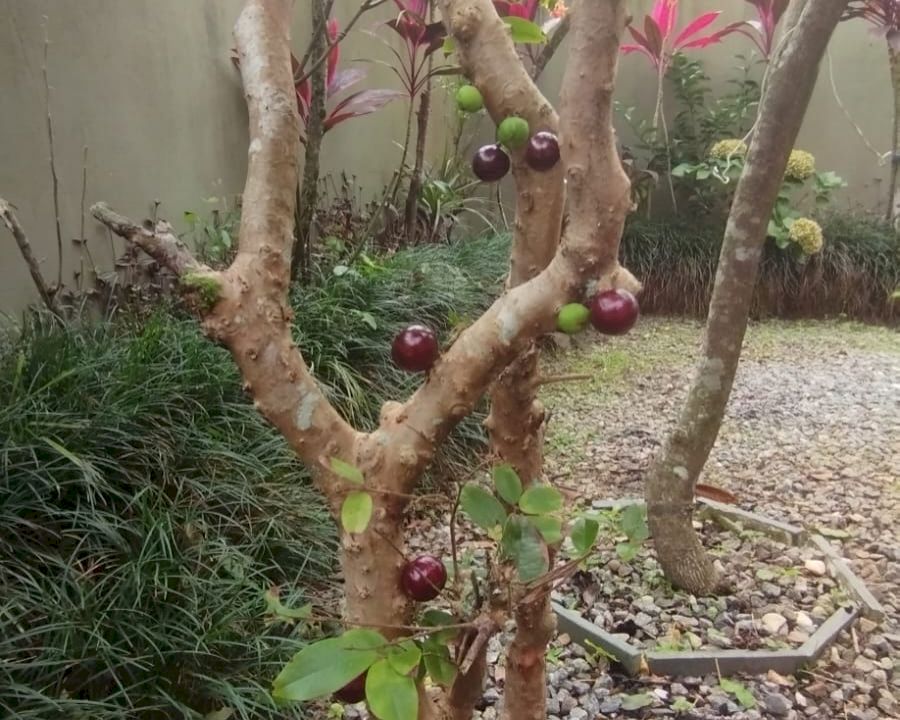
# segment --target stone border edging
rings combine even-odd
[[[809,535],[805,529],[732,506],[700,498],[701,512],[731,530],[750,527],[790,545],[812,544],[823,553],[835,579],[859,604],[840,607],[816,629],[812,636],[798,648],[786,650],[731,650],[667,651],[643,650],[621,637],[604,630],[575,611],[568,609],[556,602],[551,603],[559,628],[570,636],[572,640],[583,646],[589,641],[614,657],[630,675],[636,675],[648,672],[659,675],[682,676],[697,676],[711,673],[734,674],[738,673],[761,674],[773,670],[781,674],[791,674],[816,661],[841,633],[852,625],[860,614],[879,622],[885,618],[884,609],[826,538],[818,534]],[[635,504],[642,505],[644,501],[637,499],[593,502],[593,509],[613,509]]]

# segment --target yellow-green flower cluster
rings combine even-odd
[[[785,174],[788,178],[800,181],[806,180],[815,173],[815,158],[811,153],[801,150],[793,150],[789,157]]]
[[[718,160],[726,160],[730,157],[744,157],[748,149],[747,145],[740,139],[725,139],[717,142],[711,147],[708,154],[711,159]]]
[[[818,252],[822,249],[824,240],[822,230],[819,224],[813,220],[808,218],[799,218],[793,222],[789,230],[789,234],[790,240],[796,242],[807,256]]]

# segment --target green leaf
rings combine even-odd
[[[503,552],[514,561],[520,581],[526,583],[531,581],[546,573],[549,568],[549,557],[547,548],[540,535],[527,518],[513,514],[507,520],[504,526],[502,541]]]
[[[540,533],[546,543],[551,544],[558,543],[562,538],[562,523],[560,519],[552,516],[544,515],[539,515],[535,516],[530,516],[529,520]]]
[[[697,180],[704,180],[709,178],[711,174],[710,170],[706,168],[701,168],[697,170],[696,175]]]
[[[634,559],[638,555],[639,547],[636,543],[626,542],[617,544],[616,549],[617,556],[624,562],[628,562]]]
[[[418,645],[413,640],[405,640],[389,648],[387,658],[394,670],[400,674],[405,675],[412,671],[420,662],[422,653]]]
[[[640,694],[623,695],[621,709],[628,711],[635,710],[649,706],[654,703],[654,697],[647,693],[638,693]]]
[[[571,539],[576,552],[580,555],[585,554],[592,548],[598,537],[600,525],[598,521],[592,518],[584,517],[580,517],[574,524],[571,533]]]
[[[494,495],[478,485],[473,483],[467,483],[464,487],[461,494],[461,506],[463,510],[475,524],[487,530],[502,524],[506,518],[506,511]]]
[[[677,713],[689,712],[694,709],[694,704],[684,697],[680,696],[675,699],[670,708]]]
[[[371,495],[362,491],[355,491],[348,494],[343,503],[341,511],[342,526],[347,533],[361,533],[365,531],[370,521],[373,510],[373,501]]]
[[[639,543],[645,541],[649,536],[649,529],[647,523],[645,506],[639,505],[630,505],[624,508],[621,519],[621,527],[622,531],[628,538],[630,542]]]
[[[364,478],[362,473],[358,468],[335,457],[330,458],[330,469],[336,474],[354,484],[361,485],[364,483]]]
[[[294,620],[299,619],[306,619],[311,615],[312,609],[311,604],[307,604],[298,608],[290,608],[282,604],[275,590],[270,589],[266,591],[264,597],[267,604],[266,612],[281,618]]]
[[[457,673],[457,668],[450,658],[449,649],[445,645],[429,642],[426,643],[423,653],[423,658],[426,670],[433,681],[446,687],[451,685]]]
[[[366,680],[366,697],[370,711],[380,720],[415,720],[418,716],[418,695],[414,679],[410,676],[398,673],[387,660],[379,660],[369,668]]]
[[[444,611],[436,609],[429,609],[423,615],[422,621],[425,626],[438,628],[443,626],[456,624],[456,620],[452,615]],[[432,640],[438,644],[445,644],[455,638],[458,633],[458,629],[449,629],[437,631],[428,636],[429,640]]]
[[[674,177],[678,177],[679,178],[684,177],[692,171],[692,166],[687,163],[682,163],[674,167],[673,167],[670,174]]]
[[[336,638],[329,638],[309,645],[296,654],[273,681],[273,697],[280,700],[304,701],[328,695],[338,690],[365,671],[377,660],[387,641],[379,632],[367,629],[353,629]]]
[[[523,18],[516,16],[509,16],[502,18],[510,27],[512,39],[514,43],[529,44],[540,44],[545,43],[547,39],[546,35],[538,25]]]
[[[223,229],[220,232],[220,241],[223,246],[227,249],[231,249],[232,245],[232,239],[230,235],[227,230]]]
[[[563,500],[562,495],[553,487],[544,485],[531,487],[524,492],[519,500],[519,506],[522,511],[528,514],[543,514],[555,512],[562,508]]]
[[[445,39],[443,43],[442,50],[445,57],[447,57],[453,53],[456,49],[455,42],[452,36],[448,35]]]
[[[719,680],[719,685],[722,690],[734,696],[743,709],[751,709],[756,707],[757,703],[755,698],[749,690],[740,682],[724,677]]]
[[[494,468],[493,473],[493,479],[496,490],[500,497],[508,503],[514,506],[522,496],[523,488],[520,478],[510,464],[503,464]]]

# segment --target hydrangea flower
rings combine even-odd
[[[807,255],[811,255],[820,252],[824,242],[822,229],[816,221],[808,218],[799,218],[793,222],[789,230],[789,236],[792,241],[796,242]]]
[[[730,157],[744,157],[749,149],[742,139],[725,139],[717,142],[711,147],[708,154],[711,159],[720,160],[726,160]]]
[[[811,153],[801,150],[793,150],[789,157],[785,174],[788,178],[799,181],[805,180],[812,176],[815,172],[815,158]]]

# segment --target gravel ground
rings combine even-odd
[[[550,720],[669,717],[707,719],[813,718],[859,720],[900,717],[900,669],[894,670],[900,648],[900,542],[900,334],[850,323],[770,323],[751,326],[725,424],[701,481],[733,492],[742,507],[828,534],[884,606],[889,620],[879,625],[863,619],[812,668],[795,676],[736,677],[737,687],[714,676],[629,678],[609,667],[606,660],[559,635],[549,650]],[[547,474],[560,488],[586,501],[640,496],[642,477],[677,413],[688,387],[702,332],[699,323],[645,317],[628,336],[607,340],[587,332],[559,353],[545,354],[544,375],[587,374],[590,379],[544,385],[543,399],[550,412],[547,439]],[[752,596],[748,605],[732,610],[747,628],[763,626],[763,615],[782,615],[789,624],[761,632],[761,641],[799,630],[810,619],[815,625],[834,588],[812,556],[769,547],[753,549],[742,543],[729,549],[756,559],[762,552],[771,563],[752,567],[755,577],[743,579],[743,591]],[[647,584],[647,557],[653,550],[647,547],[620,575],[630,581],[617,585],[626,596],[590,612],[618,614],[618,621],[642,619],[664,642],[673,638],[660,617],[671,603],[692,604],[659,582]],[[480,715],[483,720],[497,719],[505,672],[500,648],[505,638],[495,638],[490,648],[491,669]],[[447,529],[421,520],[413,548],[448,551]],[[486,544],[470,537],[463,523],[463,544],[482,555]],[[571,600],[586,587],[584,577],[567,591]],[[703,645],[728,642],[699,632]],[[592,581],[611,580],[608,568]],[[674,640],[697,643],[683,632]],[[696,617],[704,616],[704,606],[694,605]]]

